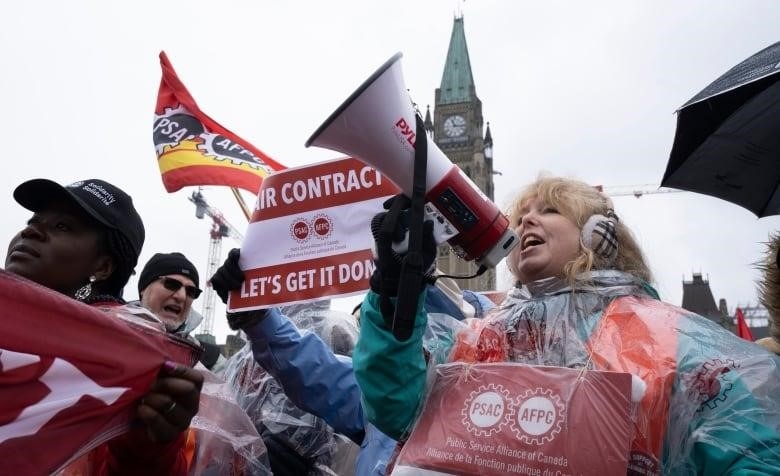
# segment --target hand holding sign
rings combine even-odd
[[[245,280],[244,273],[239,266],[240,250],[234,247],[229,253],[223,265],[219,267],[209,281],[210,284],[223,301],[223,303],[227,303],[228,298],[230,291],[235,291],[241,288]],[[228,323],[232,330],[238,330],[252,325],[265,317],[265,311],[261,310],[254,311],[236,312],[234,313],[228,312],[227,317]]]
[[[240,288],[244,280],[244,273],[240,268],[238,263],[240,255],[240,250],[235,248],[230,250],[226,259],[222,266],[217,269],[214,275],[210,278],[209,283],[220,298],[223,303],[227,303],[229,292]]]

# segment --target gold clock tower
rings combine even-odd
[[[432,120],[430,109],[426,110],[425,123],[427,132],[442,151],[452,162],[463,170],[470,178],[490,199],[494,200],[492,141],[489,124],[483,124],[482,104],[476,93],[464,31],[463,16],[455,17],[440,87],[436,89],[434,111]],[[437,266],[444,273],[454,275],[473,275],[478,267],[471,262],[466,262],[455,255],[446,243],[439,248]],[[487,271],[481,276],[467,280],[458,280],[460,288],[478,291],[496,290],[496,271],[492,269]]]

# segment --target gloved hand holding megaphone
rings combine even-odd
[[[375,270],[370,279],[370,288],[380,296],[380,309],[386,326],[400,340],[405,340],[410,337],[413,329],[415,313],[397,309],[392,300],[400,295],[405,296],[410,303],[417,303],[417,297],[428,283],[432,284],[435,279],[430,275],[436,256],[437,246],[433,231],[433,221],[427,220],[423,221],[420,251],[409,250],[409,208],[412,200],[400,193],[384,203],[385,211],[374,216],[371,223],[371,229],[375,242],[374,256]]]

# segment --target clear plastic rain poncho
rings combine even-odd
[[[551,278],[513,289],[501,306],[483,320],[466,323],[457,332],[439,326],[440,341],[452,343],[446,363],[431,366],[427,399],[414,427],[399,456],[393,474],[754,474],[780,474],[780,359],[750,342],[740,339],[708,319],[654,299],[655,291],[627,274],[615,271],[591,272],[591,281],[578,283],[575,291],[560,279]],[[433,352],[431,363],[443,352]]]
[[[228,360],[224,376],[238,394],[239,403],[251,418],[266,441],[272,441],[273,445],[298,454],[302,461],[314,462],[308,475],[352,474],[359,447],[342,435],[336,434],[325,421],[300,409],[288,399],[279,383],[258,364],[254,360],[249,342]],[[301,333],[314,332],[337,354],[351,357],[358,335],[356,320],[350,314],[329,309],[330,301],[317,302],[283,307],[280,311],[293,322]],[[273,460],[275,448],[270,445],[269,451]]]
[[[194,476],[201,475],[226,476],[271,475],[271,471],[266,447],[252,422],[237,402],[236,396],[231,386],[218,376],[208,370],[201,364],[197,364],[195,368],[203,373],[204,379],[198,412],[192,421],[190,427],[195,433],[196,450],[188,473]]]

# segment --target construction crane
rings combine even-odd
[[[644,185],[609,186],[597,185],[596,188],[610,197],[623,196],[628,196],[632,195],[639,199],[644,195],[666,193],[680,193],[686,191],[663,187],[653,184],[643,184]]]
[[[213,221],[209,234],[210,236],[206,276],[211,278],[221,263],[221,256],[222,238],[231,237],[240,243],[243,239],[242,234],[226,220],[221,212],[207,203],[199,188],[188,199],[196,205],[195,215],[199,219],[203,219],[207,214]],[[216,293],[210,285],[205,288],[202,309],[203,321],[200,326],[201,333],[214,336],[214,318]]]

